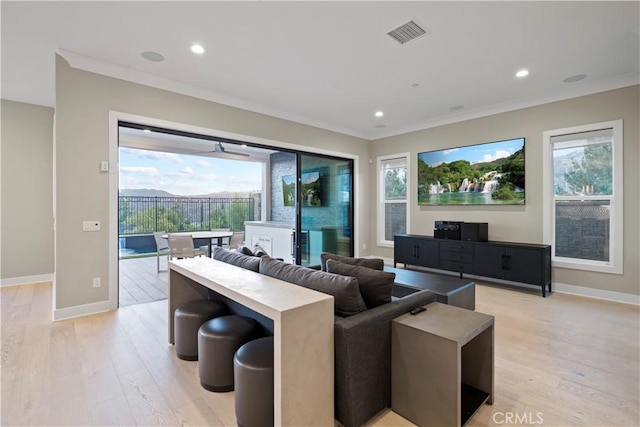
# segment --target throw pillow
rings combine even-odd
[[[260,260],[260,273],[272,277],[291,283],[292,283],[334,296],[334,309],[336,315],[344,317],[350,316],[366,310],[367,308],[360,292],[357,280],[353,277],[343,276],[319,271],[297,265],[289,264],[275,259],[268,256],[263,256]]]
[[[269,254],[260,246],[256,244],[254,247],[253,251],[253,255],[257,257],[268,256]]]
[[[368,309],[391,302],[393,286],[395,279],[395,273],[391,273],[360,266],[347,264],[330,259],[326,261],[327,272],[348,276],[352,276],[358,279],[360,292]]]
[[[357,258],[347,257],[325,252],[321,252],[321,267],[322,271],[327,271],[326,264],[327,260],[330,259],[347,264],[352,265],[356,265],[365,267],[377,270],[384,270],[384,260],[377,258]]]
[[[252,250],[250,248],[243,244],[242,244],[238,246],[239,247],[235,250],[239,253],[250,256],[254,256],[254,254]]]
[[[255,257],[242,254],[235,251],[230,250],[220,247],[214,247],[213,259],[237,266],[246,269],[257,272],[259,271],[260,259]]]

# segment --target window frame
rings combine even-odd
[[[377,245],[383,247],[394,247],[394,241],[385,240],[385,205],[388,203],[406,203],[406,232],[409,233],[409,226],[410,206],[409,202],[410,198],[410,152],[401,153],[379,156],[377,158],[377,169],[376,169],[378,185],[377,203],[378,207],[377,224]],[[400,199],[386,200],[385,195],[385,175],[383,172],[383,163],[396,159],[404,159],[406,167],[406,199]]]
[[[623,139],[623,120],[610,121],[558,129],[543,131],[543,241],[552,246],[552,262],[554,267],[600,272],[614,274],[623,274]],[[552,138],[567,135],[601,130],[612,129],[613,135],[611,143],[612,155],[613,188],[612,195],[586,196],[565,196],[555,197],[553,185],[553,149]],[[557,200],[594,200],[594,199],[610,201],[609,256],[609,261],[601,261],[562,257],[556,257],[555,252],[555,240],[556,234],[555,225],[555,209]]]

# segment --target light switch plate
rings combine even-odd
[[[85,232],[96,231],[100,231],[101,227],[100,221],[94,220],[90,220],[88,221],[83,221],[83,231]]]

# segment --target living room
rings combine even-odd
[[[574,87],[554,87],[530,104],[520,97],[506,108],[496,105],[482,114],[434,119],[431,125],[412,129],[407,123],[404,131],[393,135],[357,136],[219,103],[158,87],[118,73],[104,74],[84,55],[60,51],[49,74],[55,83],[55,106],[34,99],[3,98],[2,103],[2,255],[2,286],[52,281],[55,273],[55,285],[15,289],[10,307],[18,307],[25,296],[39,295],[30,313],[21,313],[28,332],[56,330],[50,340],[62,339],[73,330],[86,335],[102,325],[139,319],[146,328],[155,329],[137,308],[114,315],[102,314],[92,318],[51,323],[51,319],[60,320],[116,309],[113,236],[105,230],[112,228],[114,217],[112,172],[99,172],[99,164],[106,160],[115,165],[117,119],[128,120],[244,140],[355,158],[355,255],[377,257],[393,263],[393,248],[378,244],[377,204],[379,191],[376,164],[379,157],[408,153],[409,169],[408,232],[431,236],[435,220],[489,222],[489,240],[544,244],[544,219],[543,132],[617,120],[624,122],[623,273],[616,274],[564,268],[553,268],[554,293],[544,300],[537,294],[491,287],[478,287],[478,311],[493,314],[504,308],[508,315],[503,324],[509,339],[517,340],[516,329],[505,326],[520,314],[504,306],[539,309],[532,331],[542,335],[555,328],[563,332],[541,346],[579,338],[587,341],[581,351],[588,353],[596,336],[584,336],[584,329],[571,329],[596,312],[603,318],[601,328],[585,326],[633,343],[628,352],[631,361],[638,360],[638,329],[634,327],[617,329],[620,319],[605,323],[619,311],[631,310],[630,319],[638,317],[640,240],[639,209],[639,91],[637,71],[613,83],[600,80],[584,93]],[[525,205],[500,206],[419,206],[414,198],[417,184],[416,156],[420,152],[515,138],[526,138],[527,195]],[[632,425],[637,413],[637,392],[624,401],[609,386],[594,399],[616,401],[628,418],[614,417],[611,425]],[[537,412],[536,403],[518,399],[521,377],[513,377],[515,385],[503,396],[510,404],[505,411]],[[553,418],[549,410],[546,425],[597,424],[608,420],[587,410],[583,418]],[[78,226],[86,219],[97,219],[103,223],[103,232],[84,234]],[[527,356],[527,344],[519,343],[522,352],[500,359],[513,370],[521,369],[507,359]],[[629,373],[632,382],[620,387],[627,391],[638,383],[638,369]],[[12,352],[8,366],[20,373],[17,354]],[[91,277],[101,277],[106,286],[91,288]],[[65,365],[78,356],[58,355],[57,362]],[[604,302],[597,304],[584,296],[616,301],[620,307]],[[126,358],[127,348],[115,338],[119,356]],[[36,393],[24,383],[22,402],[27,402],[29,393]],[[629,26],[625,34],[636,38],[631,47],[637,50],[638,37]],[[514,79],[505,84],[515,93],[519,90]],[[502,424],[488,413],[484,423]],[[542,383],[558,381],[546,372]],[[616,374],[617,385],[625,382],[625,374]],[[3,42],[7,14],[3,3]],[[599,368],[596,374],[605,377],[611,372]],[[450,101],[444,109],[467,101]],[[371,116],[370,128],[381,123]],[[493,412],[506,408],[498,401]],[[9,336],[3,326],[3,345]],[[573,318],[563,313],[571,306]],[[223,424],[236,422],[220,416]],[[45,308],[45,317],[34,310]],[[229,398],[216,397],[221,405]],[[3,313],[17,315],[3,306]],[[570,407],[578,414],[579,403]],[[637,8],[635,1],[624,6]],[[533,358],[530,367],[541,361]],[[55,237],[51,226],[55,217]],[[51,138],[55,122],[55,140]],[[555,99],[553,92],[563,92]]]

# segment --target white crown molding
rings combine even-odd
[[[23,285],[27,285],[46,282],[52,282],[54,278],[54,273],[46,274],[28,276],[14,277],[10,278],[0,279],[0,287],[14,286]]]
[[[534,96],[507,102],[436,118],[406,126],[389,129],[380,133],[376,133],[375,138],[370,134],[372,141],[389,137],[469,120],[550,103],[579,97],[621,88],[640,84],[640,73],[628,73],[615,78],[586,82],[579,84],[569,84],[561,89]]]
[[[183,82],[125,67],[109,62],[79,54],[74,52],[62,49],[57,49],[57,53],[63,57],[69,64],[73,68],[156,88],[213,102],[278,118],[335,132],[364,139],[369,139],[368,135],[353,129],[336,126],[320,121],[254,103],[246,100],[214,92],[210,90],[188,84]]]

